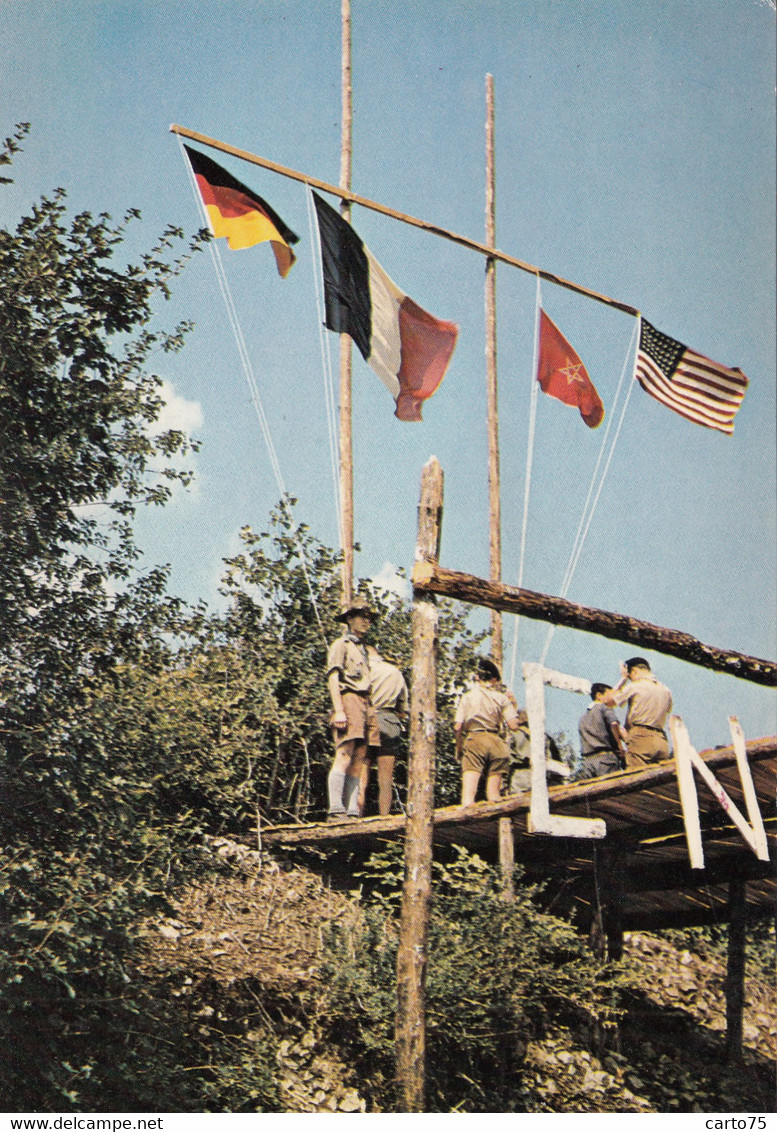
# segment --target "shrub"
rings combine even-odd
[[[515,899],[508,903],[502,896],[498,871],[461,849],[454,863],[435,866],[434,895],[429,929],[426,989],[427,1111],[533,1111],[530,1086],[522,1078],[521,1069],[528,1039],[542,1035],[549,1022],[611,1022],[618,1014],[619,991],[625,979],[620,967],[596,968],[586,947],[566,923],[539,912],[535,906],[536,888],[517,885]],[[322,973],[327,995],[319,1007],[333,1038],[357,1068],[376,1109],[393,1107],[394,1035],[399,884],[396,847],[372,857],[363,875],[368,894],[359,926],[333,927],[328,943],[328,958]]]

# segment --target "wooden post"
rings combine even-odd
[[[510,817],[498,818],[499,857],[502,885],[502,895],[505,901],[513,902],[515,894],[514,880],[515,846],[512,821]]]
[[[729,882],[728,914],[729,920],[727,971],[725,985],[726,1011],[726,1034],[725,1057],[727,1062],[739,1061],[742,1056],[744,984],[746,957],[746,881],[740,877],[734,877]]]
[[[498,408],[496,314],[496,259],[487,256],[485,272],[486,364],[489,498],[490,510],[490,578],[497,583],[501,580],[501,501]],[[486,245],[495,248],[495,171],[494,148],[494,98],[493,75],[486,74],[486,208],[485,225]],[[501,670],[503,662],[502,616],[499,611],[491,609],[491,656]]]
[[[496,259],[487,256],[485,268],[486,365],[489,493],[490,515],[489,541],[490,553],[490,579],[496,582],[501,582],[501,494],[498,405],[496,306]],[[492,248],[496,245],[495,173],[495,132],[494,83],[492,74],[486,74],[486,138],[485,243]],[[510,818],[499,820],[499,860],[505,900],[514,899],[514,840]],[[501,612],[491,609],[491,657],[501,670],[503,666],[503,626]]]
[[[604,929],[607,940],[607,959],[612,962],[621,959],[623,954],[623,928],[622,919],[623,897],[623,883],[622,868],[623,852],[618,845],[606,844],[595,846],[595,852],[601,848],[600,858],[602,865],[602,896],[604,907]]]
[[[351,601],[353,596],[354,552],[353,465],[352,436],[352,352],[350,335],[340,334],[339,404],[340,478],[340,497],[343,545],[342,582],[342,595],[344,603]],[[342,106],[340,187],[349,193],[351,186],[352,150],[352,108],[350,0],[342,0],[342,62],[341,84]],[[350,222],[350,205],[347,199],[341,199],[340,214]]]
[[[397,960],[396,1071],[398,1112],[425,1112],[425,1062],[426,1040],[425,995],[428,926],[431,897],[431,877],[434,798],[438,630],[438,610],[434,596],[414,593],[412,682],[410,718],[407,812],[404,877],[400,937]],[[419,510],[417,560],[434,561],[439,556],[443,493],[443,473],[438,461],[434,457],[424,466]]]

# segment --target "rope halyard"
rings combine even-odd
[[[609,470],[634,385],[633,380],[630,384],[622,407],[613,439],[597,487],[597,479],[618,404],[639,325],[639,319],[635,319],[635,323],[608,418],[599,453],[589,487],[567,567],[561,585],[559,597],[566,598]],[[539,663],[544,666],[556,626],[550,625]]]
[[[326,333],[323,289],[322,284],[323,275],[320,259],[320,240],[316,240],[317,220],[314,228],[315,206],[314,208],[312,189],[307,185],[306,197],[311,245],[313,252],[312,263],[322,365],[329,442],[330,464],[336,508],[338,536],[341,550],[344,544],[339,469],[340,456],[339,451],[339,432],[337,414],[337,402],[330,348],[331,337]]]
[[[522,587],[528,524],[528,515],[534,443],[536,428],[536,415],[538,384],[535,379],[537,371],[539,346],[539,317],[542,301],[540,275],[536,276],[535,327],[530,383],[530,405],[524,492],[524,501],[521,532],[517,586]],[[514,691],[516,668],[519,616],[514,617],[510,681],[510,686]]]
[[[296,533],[287,501],[287,493],[269,424],[262,402],[258,385],[216,240],[212,239],[209,244],[209,248],[220,291],[224,300],[230,325],[235,340],[242,369],[265,443],[274,477],[280,494],[280,504],[288,519],[305,579],[315,617],[325,645],[328,645],[311,580],[303,545]],[[179,148],[183,162],[186,168],[199,213],[208,228],[212,229],[194,178],[194,174],[185,153],[180,135],[178,135]]]

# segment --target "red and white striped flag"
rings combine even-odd
[[[695,423],[730,434],[734,432],[734,417],[743,400],[749,379],[738,369],[726,367],[709,359],[659,331],[644,319],[640,317],[640,338],[635,367],[635,375],[644,390],[665,405]]]

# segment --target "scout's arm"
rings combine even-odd
[[[454,724],[456,751],[457,758],[461,756],[462,751],[464,734],[463,725],[459,723]]]
[[[628,671],[623,661],[620,666],[620,673],[621,679],[617,685],[603,694],[601,701],[606,707],[613,707],[621,705],[626,697],[622,697],[620,694],[624,687],[630,682]]]
[[[340,730],[344,729],[347,725],[347,718],[344,710],[340,686],[340,675],[338,669],[334,669],[329,673],[327,681],[328,688],[333,707],[332,725],[336,728]]]

